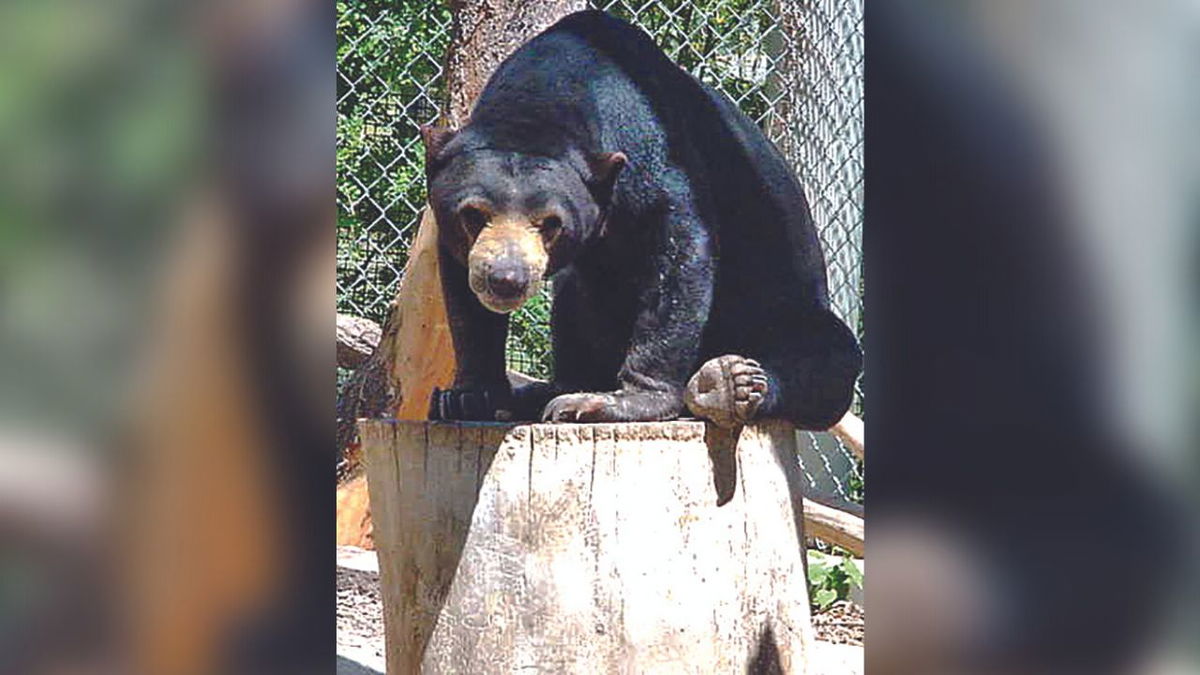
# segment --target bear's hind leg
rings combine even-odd
[[[747,355],[727,355],[708,360],[690,380],[685,391],[685,400],[692,413],[727,428],[766,418],[787,419],[800,428],[811,430],[826,430],[838,422],[849,407],[853,396],[853,387],[862,366],[862,357],[854,337],[841,321],[826,310],[805,315],[796,325],[802,328],[801,335],[782,344],[768,344],[763,348],[747,351]]]

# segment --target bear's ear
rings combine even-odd
[[[431,164],[433,160],[454,137],[458,132],[446,127],[431,125],[421,125],[420,132],[426,151],[426,158],[427,164]]]
[[[606,203],[610,197],[617,178],[629,159],[623,152],[611,152],[609,153],[599,153],[588,158],[588,162],[591,178],[588,182],[593,193],[601,203]]]

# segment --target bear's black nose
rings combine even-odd
[[[514,298],[522,296],[528,287],[529,276],[525,268],[520,265],[505,265],[493,269],[489,275],[488,280],[489,290],[496,296],[503,298]]]

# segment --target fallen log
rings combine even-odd
[[[575,425],[445,424],[366,420],[360,422],[381,569],[388,673],[511,672],[529,668],[558,672],[803,672],[812,638],[803,551],[802,476],[795,458],[796,435],[790,424],[770,423],[746,427],[738,437],[701,422]]]
[[[803,505],[804,517],[807,535],[840,547],[861,558],[865,553],[865,531],[862,507],[848,502],[835,504],[828,500],[814,497],[804,499]]]
[[[382,330],[378,324],[371,320],[346,314],[338,313],[336,317],[337,367],[351,369],[357,368],[369,359],[380,339]]]

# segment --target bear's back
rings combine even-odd
[[[497,71],[481,96],[471,123],[482,132],[481,144],[556,156],[574,147],[586,152],[624,151],[632,160],[618,184],[618,200],[634,213],[658,207],[657,196],[684,179],[702,221],[712,228],[720,256],[717,301],[761,294],[764,287],[786,305],[828,305],[824,260],[802,190],[789,165],[756,125],[724,95],[701,83],[671,61],[644,31],[605,13],[592,10],[569,15],[514,52]]]

